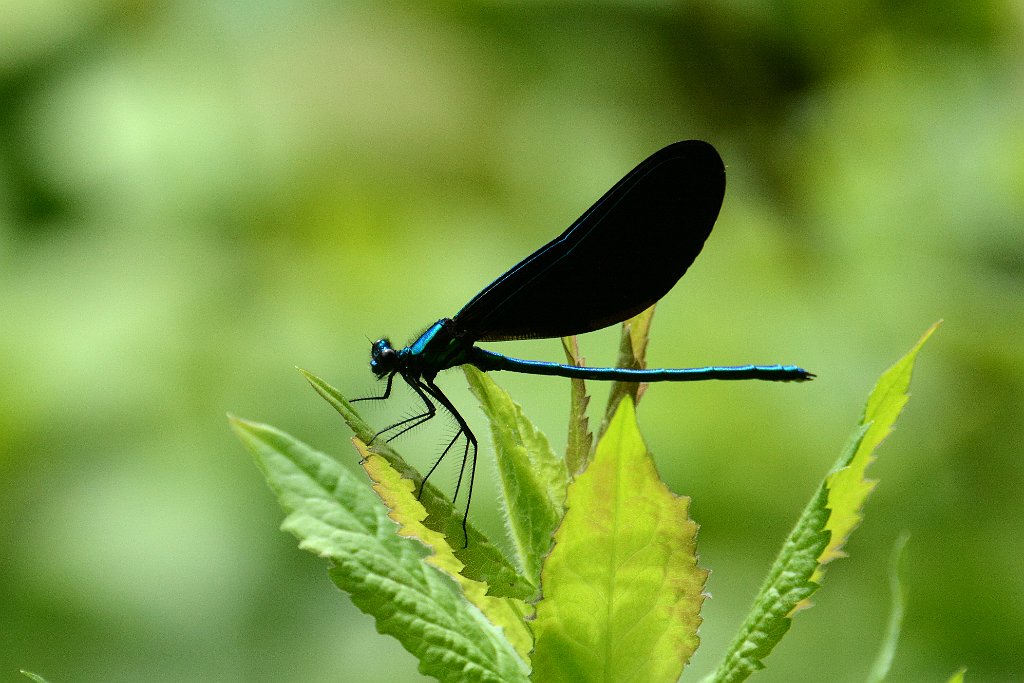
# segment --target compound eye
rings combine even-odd
[[[371,351],[371,360],[370,365],[371,369],[375,374],[380,375],[387,374],[397,367],[399,354],[391,345],[387,339],[382,339],[372,344]]]
[[[381,339],[371,344],[371,358],[378,359],[382,357],[387,351],[391,350],[391,343],[386,339]]]

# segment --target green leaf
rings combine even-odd
[[[873,459],[872,452],[889,432],[907,400],[906,392],[917,354],[939,323],[930,328],[907,354],[882,375],[868,399],[863,416],[844,451],[804,510],[777,557],[745,621],[711,680],[732,682],[745,680],[750,674],[764,667],[763,660],[790,628],[792,614],[809,605],[807,598],[816,590],[823,575],[822,564],[841,555],[841,546],[861,518],[860,511],[864,500],[875,484],[863,478],[866,467]]]
[[[30,679],[38,683],[47,683],[46,679],[39,675],[25,670],[20,670],[20,673]]]
[[[765,667],[762,662],[791,626],[790,613],[819,586],[809,580],[817,566],[817,558],[828,543],[828,532],[823,530],[828,517],[826,489],[823,484],[809,503],[785,542],[766,579],[745,621],[723,660],[709,680],[734,682],[745,680],[751,673]]]
[[[562,519],[568,475],[564,461],[553,452],[545,436],[523,414],[520,406],[488,376],[473,366],[467,365],[463,367],[470,387],[490,421],[507,522],[524,572],[532,582],[540,577],[541,562],[550,549],[555,528]]]
[[[696,524],[688,517],[689,499],[672,494],[659,477],[637,427],[632,400],[623,400],[587,469],[569,485],[566,515],[556,534],[556,543],[542,570],[543,599],[538,603],[535,624],[534,681],[675,681],[698,644],[697,630],[707,572],[697,566],[695,551]]]
[[[827,482],[829,493],[828,506],[832,511],[826,527],[831,535],[830,541],[819,561],[823,565],[843,555],[842,548],[850,534],[861,521],[863,502],[877,484],[877,480],[870,480],[865,477],[866,468],[875,460],[874,452],[893,429],[895,423],[909,398],[908,390],[916,357],[923,346],[940,325],[941,321],[932,325],[905,356],[883,373],[867,401],[859,426],[865,431],[851,457],[843,457],[829,476]],[[824,570],[819,568],[812,580],[819,581]]]
[[[462,575],[463,566],[442,534],[429,529],[422,524],[428,513],[414,494],[412,481],[404,478],[381,455],[371,452],[359,439],[353,439],[363,458],[361,464],[374,483],[373,488],[389,510],[389,517],[399,525],[398,534],[419,540],[434,552],[425,560],[447,574],[458,583],[464,594],[493,624],[503,629],[505,637],[510,641],[524,661],[528,661],[533,645],[532,634],[524,620],[532,616],[534,609],[519,599],[488,596],[488,586],[484,583],[469,579]]]
[[[642,369],[646,367],[646,352],[655,306],[652,306],[622,323],[619,353],[615,367],[635,369]],[[599,434],[603,435],[616,411],[619,403],[624,397],[629,396],[633,400],[634,406],[638,405],[647,385],[643,383],[614,381],[611,386],[607,405]]]
[[[584,380],[575,378],[570,380],[570,413],[565,461],[568,472],[573,476],[581,471],[589,459],[593,442],[593,434],[589,428],[589,421],[586,412],[590,399],[587,394]],[[568,363],[577,366],[583,366],[585,361],[581,358],[577,338],[573,336],[561,339]]]
[[[956,672],[948,679],[948,683],[963,683],[965,679],[965,675],[967,670],[965,666]]]
[[[433,566],[423,561],[429,552],[421,542],[395,534],[395,525],[372,490],[333,459],[271,427],[231,417],[236,434],[249,449],[287,515],[282,528],[299,538],[301,547],[331,560],[330,576],[361,610],[375,617],[378,631],[395,636],[420,662],[419,672],[446,681],[525,681],[527,667],[500,630],[466,600],[458,586]]]
[[[463,547],[463,512],[454,507],[451,500],[440,490],[428,482],[422,489],[420,500],[428,514],[422,525],[451,539],[455,555],[464,566],[462,573],[465,577],[488,584],[489,594],[500,597],[513,597],[525,600],[533,599],[537,592],[536,579],[528,580],[503,552],[473,526],[471,522],[467,525],[468,545]],[[339,391],[320,378],[305,371],[299,370],[313,387],[342,417],[362,443],[368,443],[376,432],[365,423]],[[423,478],[385,441],[379,440],[373,444],[373,451],[381,455],[402,477],[411,481],[418,491]]]
[[[899,571],[899,565],[905,548],[909,539],[909,534],[904,532],[898,538],[894,545],[890,562],[888,574],[891,597],[891,608],[886,630],[880,648],[867,679],[868,683],[881,683],[887,676],[894,658],[905,611],[906,596],[900,580]]]

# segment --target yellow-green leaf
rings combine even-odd
[[[883,374],[869,397],[864,413],[845,449],[806,506],[772,566],[746,618],[716,671],[707,679],[719,683],[737,683],[764,666],[763,661],[790,628],[793,614],[810,604],[808,599],[819,587],[823,574],[822,564],[840,555],[842,544],[859,521],[863,502],[875,483],[864,478],[865,469],[873,459],[872,452],[889,432],[907,400],[906,393],[916,356],[937,325],[928,330],[910,352]]]
[[[468,544],[462,542],[463,511],[456,509],[446,494],[428,482],[420,493],[420,501],[428,512],[423,525],[450,538],[455,554],[464,565],[463,576],[486,583],[491,595],[532,600],[537,590],[535,582],[527,579],[511,561],[470,522],[467,526]],[[342,417],[361,442],[368,442],[376,433],[363,420],[339,391],[322,379],[305,371],[299,370],[310,384]],[[423,478],[385,441],[377,439],[372,448],[373,452],[379,454],[404,478],[412,482],[413,487],[420,487]]]
[[[361,464],[373,482],[373,488],[389,510],[389,517],[399,525],[398,533],[402,536],[418,539],[433,551],[425,560],[454,579],[470,602],[477,606],[492,624],[500,628],[525,662],[529,662],[529,654],[533,646],[532,635],[524,620],[534,609],[516,598],[500,598],[487,595],[488,585],[463,576],[463,566],[442,534],[427,528],[423,523],[428,513],[413,491],[413,482],[404,478],[379,454],[371,452],[357,437],[352,441],[363,456]]]
[[[586,412],[590,399],[586,392],[584,379],[574,378],[570,380],[570,412],[565,460],[568,473],[572,476],[581,471],[590,456],[593,440],[593,434],[589,428],[589,421]],[[585,363],[581,357],[577,337],[562,337],[562,344],[569,364],[582,367]]]
[[[830,533],[830,540],[819,559],[821,566],[843,555],[842,548],[852,531],[861,522],[863,502],[878,482],[865,477],[866,468],[875,460],[874,452],[892,430],[897,419],[909,399],[908,390],[916,357],[923,346],[942,322],[937,322],[926,331],[915,345],[904,357],[883,373],[869,397],[859,424],[865,430],[847,464],[839,467],[827,478],[829,517],[825,527]],[[819,582],[824,569],[820,567],[811,579]]]
[[[956,672],[948,679],[948,683],[964,683],[966,671],[967,671],[966,667],[963,667]]]
[[[662,482],[638,430],[632,400],[622,400],[587,469],[569,485],[566,514],[556,534],[556,543],[542,570],[542,600],[538,603],[535,623],[534,681],[676,681],[698,643],[697,630],[707,572],[698,567],[695,550],[697,526],[688,516],[689,498],[675,496]]]
[[[640,313],[622,323],[620,338],[620,344],[616,367],[634,369],[642,369],[646,367],[646,353],[652,321],[656,306],[652,305]],[[603,434],[616,411],[619,402],[628,395],[633,400],[634,406],[638,405],[647,385],[642,383],[614,381],[611,386],[607,405],[599,434]]]

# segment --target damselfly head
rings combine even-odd
[[[399,356],[398,351],[393,348],[389,339],[383,338],[371,344],[371,357],[370,366],[371,370],[378,378],[392,373],[398,370],[398,360]]]

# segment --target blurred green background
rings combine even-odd
[[[652,387],[639,415],[659,468],[674,490],[692,496],[703,565],[713,570],[693,675],[710,670],[737,626],[782,538],[847,438],[873,381],[937,318],[947,321],[920,357],[909,407],[872,473],[882,479],[845,559],[832,565],[813,610],[802,613],[758,680],[863,681],[888,616],[885,563],[900,530],[913,533],[904,561],[910,603],[892,680],[935,682],[965,664],[971,681],[1020,681],[1024,671],[1024,495],[1024,350],[1024,6],[1017,0],[816,3],[811,1],[374,3],[199,0],[4,0],[0,13],[0,680],[16,680],[21,667],[60,681],[418,681],[415,661],[329,583],[324,564],[276,529],[282,515],[252,462],[226,426],[227,411],[274,424],[357,467],[343,424],[293,370],[296,364],[321,375],[353,397],[379,392],[367,368],[368,340],[389,333],[400,343],[458,308],[493,277],[558,233],[639,160],[677,138],[706,138],[718,147],[728,167],[729,187],[720,220],[700,259],[658,309],[649,353],[652,366],[796,362],[820,375],[811,385],[739,383]],[[569,386],[561,379],[498,375],[560,448],[564,444]],[[397,444],[413,462],[428,464],[451,427],[440,420]],[[489,442],[473,519],[500,535]],[[590,364],[612,361],[618,332],[609,329],[580,339]],[[458,372],[440,380],[483,436],[488,431]],[[381,426],[416,407],[409,392],[364,414]],[[514,355],[559,361],[558,341],[501,344]]]

